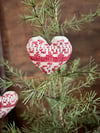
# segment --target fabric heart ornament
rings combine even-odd
[[[4,117],[15,107],[18,100],[18,94],[17,96],[16,92],[12,91],[7,91],[9,92],[5,92],[2,97],[1,95],[0,98],[0,118],[3,118]]]
[[[56,70],[58,68],[68,60],[72,52],[72,47],[68,39],[64,36],[55,36],[52,40],[50,44],[50,46],[46,41],[46,40],[39,36],[35,37],[30,38],[26,46],[28,54],[33,63],[43,71],[44,73],[49,74]]]

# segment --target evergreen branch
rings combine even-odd
[[[4,89],[1,91],[3,92],[7,90],[5,89],[7,89],[13,85],[14,84],[13,81],[8,79],[9,78],[4,79],[0,78],[0,88]]]
[[[68,30],[65,29],[69,29],[69,28],[75,31],[78,31],[82,29],[80,29],[81,25],[82,25],[86,23],[88,23],[94,21],[97,16],[100,16],[100,10],[98,7],[97,10],[93,13],[90,9],[90,13],[86,15],[81,15],[81,18],[78,20],[75,15],[71,20],[67,21],[67,20],[62,24],[61,25],[62,30],[66,32],[67,31],[68,33]]]
[[[15,123],[13,122],[14,123],[5,125],[3,131],[2,129],[2,133],[22,133],[20,129],[16,127]]]
[[[60,5],[60,0],[56,0],[52,1],[50,0],[48,1],[44,0],[37,2],[40,4],[35,4],[34,0],[33,1],[33,2],[29,0],[24,0],[24,4],[28,6],[30,6],[34,9],[30,9],[31,11],[31,15],[27,16],[29,15],[24,15],[22,18],[23,20],[27,22],[31,22],[32,26],[33,24],[36,31],[37,27],[39,27],[39,31],[41,32],[35,32],[40,35],[41,35],[46,38],[49,43],[52,35],[52,31],[49,30],[50,29],[47,29],[51,27],[50,25],[54,23],[55,23],[55,27],[52,27],[52,29],[54,32],[56,29],[56,33],[59,33],[59,11],[58,11],[60,7],[61,3]],[[47,32],[49,31],[49,33]]]
[[[24,0],[25,5],[27,6],[31,6],[30,10],[31,12],[31,14],[29,15],[25,15],[22,17],[24,21],[29,22],[34,26],[35,34],[33,35],[40,35],[45,38],[49,43],[51,39],[54,35],[64,35],[67,31],[68,33],[68,29],[71,29],[75,31],[79,31],[81,26],[86,23],[88,23],[94,21],[97,16],[100,16],[100,7],[98,6],[96,11],[93,13],[90,9],[90,13],[85,15],[81,15],[80,19],[76,19],[78,18],[75,16],[70,20],[67,21],[67,18],[64,22],[60,22],[60,17],[61,13],[60,10],[61,4],[61,0],[51,0],[45,1],[47,0],[37,1],[37,2],[34,0]]]
[[[100,125],[96,130],[95,129],[93,133],[99,133],[100,131]]]
[[[71,76],[77,76],[75,77],[80,76],[85,76],[89,75],[90,76],[94,75],[95,79],[98,78],[99,78],[99,76],[100,70],[99,65],[95,64],[95,62],[93,58],[91,57],[88,65],[82,66],[80,68],[80,59],[79,58],[74,60],[72,63],[73,64],[69,66],[71,67],[65,68],[65,67],[64,65],[64,70],[61,70],[63,66],[60,68],[60,72],[62,76],[66,76],[71,77],[69,76],[73,77]],[[69,71],[68,72],[66,71],[68,68]]]
[[[2,64],[5,68],[5,71],[7,75],[8,76],[12,76],[8,78],[5,78],[4,80],[6,85],[7,85],[8,83],[8,86],[6,86],[6,89],[7,88],[11,86],[12,85],[16,85],[17,87],[18,84],[23,85],[20,87],[28,88],[26,89],[33,88],[34,90],[35,85],[33,84],[35,84],[33,79],[29,80],[26,75],[27,74],[24,74],[21,70],[17,71],[19,70],[13,68],[13,67],[9,65],[8,61],[3,61],[3,59],[0,63],[1,66]],[[5,87],[5,84],[4,86],[3,84],[3,78],[2,81],[1,85],[2,84],[3,86],[3,87]]]
[[[97,73],[98,71],[97,72],[98,68],[97,65],[93,65],[92,67],[93,61],[91,61],[93,59],[90,59],[90,60],[91,64],[90,62],[87,66],[80,68],[78,67],[80,66],[75,64],[79,62],[76,60],[73,62],[71,66],[76,66],[78,66],[77,67],[71,67],[70,66],[71,70],[69,71],[71,71],[68,75],[63,77],[64,78],[63,80],[61,74],[59,78],[59,73],[56,73],[56,72],[48,77],[46,81],[45,81],[41,84],[38,86],[37,86],[35,90],[24,91],[23,94],[26,97],[24,101],[26,103],[30,101],[30,103],[33,104],[34,102],[31,103],[31,101],[35,101],[36,99],[38,100],[43,98],[44,97],[57,101],[61,100],[60,99],[60,95],[62,97],[66,97],[66,95],[68,95],[72,93],[72,92],[79,91],[84,88],[90,87],[94,82],[98,77],[99,79],[99,73]],[[85,81],[83,78],[83,81],[79,80],[78,84],[75,80],[76,78],[76,74],[77,72],[77,77],[82,76],[86,76],[86,77]],[[87,69],[83,71],[82,74],[80,74],[80,70],[82,69],[83,70],[83,68]],[[28,95],[28,96],[25,95],[29,94]],[[75,69],[75,74],[74,72]],[[89,70],[88,72],[86,71]],[[60,93],[59,91],[60,88]],[[52,87],[52,91],[51,89]],[[66,90],[66,94],[65,92]],[[65,74],[65,71],[64,72]]]
[[[33,0],[35,1],[31,0],[25,0],[23,1],[22,2],[22,3],[31,7],[34,7],[36,3],[35,2],[37,1]]]
[[[60,93],[58,91],[58,86],[59,86],[61,90],[67,89],[72,86],[72,83],[70,82],[74,81],[73,78],[75,78],[79,76],[87,76],[86,81],[81,81],[77,84],[78,83],[74,84],[73,82],[73,86],[71,90],[67,90],[67,93],[65,93],[66,94],[70,93],[76,90],[80,90],[82,88],[86,87],[90,87],[96,79],[96,78],[100,78],[99,77],[98,65],[95,65],[93,59],[90,59],[90,63],[86,66],[79,68],[80,66],[79,59],[76,60],[75,59],[68,69],[70,71],[66,72],[64,65],[64,70],[62,70],[63,68],[60,69],[61,73],[59,78],[59,73],[56,72],[50,76],[48,76],[47,80],[42,83],[38,86],[35,85],[35,81],[33,79],[29,80],[27,79],[26,75],[22,75],[24,74],[20,71],[16,70],[14,70],[12,66],[11,68],[8,63],[9,62],[5,62],[3,63],[4,65],[7,69],[7,74],[11,74],[12,76],[11,81],[9,78],[9,83],[6,79],[4,86],[8,84],[8,87],[12,85],[15,85],[22,84],[22,86],[28,89],[28,90],[25,90],[25,92],[23,92],[23,96],[24,94],[27,95],[28,93],[28,97],[26,97],[24,101],[26,103],[32,99],[30,98],[34,99],[32,101],[35,101],[35,99],[40,99],[45,96],[45,97],[54,98],[55,100],[58,99]],[[63,80],[61,79],[63,76]],[[52,90],[51,92],[51,88],[52,86]],[[54,93],[52,96],[52,92]],[[63,92],[62,95],[64,95],[64,94]],[[67,86],[65,85],[68,84]],[[63,74],[64,72],[64,76]],[[2,84],[3,82],[0,84]],[[35,102],[31,102],[33,103]],[[54,88],[56,89],[53,89]],[[64,89],[61,89],[62,88]]]
[[[48,114],[47,110],[45,113],[44,111],[40,113],[40,116],[37,120],[37,114],[35,117],[34,115],[30,109],[30,107],[29,106],[29,111],[27,111],[23,114],[23,118],[25,118],[25,120],[29,122],[30,120],[30,129],[25,129],[23,130],[25,133],[28,132],[36,131],[37,128],[37,132],[40,131],[40,132],[44,131],[49,133],[53,132],[54,129],[56,133],[57,133],[63,130],[64,130],[64,133],[72,131],[71,132],[71,133],[74,132],[76,133],[77,132],[79,128],[83,127],[85,128],[87,127],[83,124],[90,124],[90,125],[94,123],[94,125],[99,125],[99,122],[100,120],[98,116],[94,100],[95,100],[96,93],[91,91],[84,96],[85,95],[80,95],[80,99],[76,99],[75,97],[69,95],[66,100],[67,101],[62,101],[65,102],[61,104],[61,109],[60,107],[63,117],[64,125],[60,124],[59,125],[60,121],[58,119],[58,115],[56,111],[56,110],[58,106],[56,106],[52,109],[51,113],[49,112]],[[51,106],[52,107],[55,105],[53,101],[50,101],[49,103]],[[97,100],[99,104],[100,106],[100,98]],[[41,109],[46,110],[45,107],[42,108],[38,107]],[[64,114],[64,110],[66,107],[66,111]],[[34,124],[33,124],[32,120],[33,121],[34,119]],[[72,100],[72,101],[70,100],[71,98]],[[26,113],[29,112],[29,114]],[[43,127],[46,126],[46,128]],[[39,103],[42,104],[44,103]],[[39,130],[38,128],[39,125]],[[71,126],[70,124],[71,122]],[[77,126],[78,124],[78,128]]]
[[[99,78],[98,67],[98,65],[95,65],[93,59],[90,59],[90,63],[86,66],[79,68],[79,59],[76,60],[75,59],[68,69],[70,71],[66,72],[64,65],[64,70],[62,70],[63,68],[60,69],[61,73],[59,78],[59,73],[56,72],[50,76],[48,76],[47,80],[42,83],[39,84],[41,85],[36,86],[35,84],[35,80],[31,79],[27,79],[26,75],[22,75],[24,74],[20,71],[16,70],[14,70],[12,66],[11,68],[8,63],[9,62],[5,62],[3,63],[4,65],[7,69],[7,74],[11,74],[12,76],[11,81],[9,78],[9,83],[6,79],[4,86],[3,83],[3,79],[1,85],[3,85],[4,88],[6,83],[6,85],[9,84],[5,87],[7,88],[12,85],[16,85],[20,84],[25,88],[29,90],[25,90],[25,92],[23,92],[23,95],[27,95],[28,93],[28,97],[25,98],[24,102],[26,103],[32,99],[30,98],[34,99],[32,101],[35,101],[35,99],[40,99],[45,96],[45,97],[54,98],[55,100],[59,98],[59,96],[64,89],[65,88],[66,89],[70,88],[72,85],[72,83],[70,82],[75,81],[73,79],[79,76],[87,76],[86,81],[80,81],[77,85],[77,81],[75,85],[74,82],[73,82],[73,86],[71,90],[67,90],[67,93],[65,93],[66,94],[71,93],[76,90],[80,90],[82,88],[86,87],[90,87],[97,78]],[[58,85],[61,90],[61,92],[58,92]],[[52,86],[52,90],[51,92],[51,88]],[[64,95],[64,94],[63,92],[62,95]],[[63,79],[63,80],[61,79],[62,77]],[[67,86],[65,85],[68,84]],[[63,74],[64,72],[64,76]],[[61,89],[62,87],[63,89]],[[52,93],[53,91],[53,95]],[[35,102],[31,102],[33,103]],[[56,89],[53,89],[54,88]]]

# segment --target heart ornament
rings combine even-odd
[[[7,91],[9,92],[5,92],[2,97],[1,95],[0,98],[0,118],[2,118],[6,116],[16,105],[18,100],[18,94],[17,96],[16,92],[12,91]]]
[[[33,63],[38,67],[46,74],[50,74],[58,68],[68,60],[72,52],[72,47],[68,39],[64,36],[55,36],[52,40],[50,44],[50,46],[46,41],[46,40],[39,36],[35,37],[30,38],[26,46],[28,54]]]

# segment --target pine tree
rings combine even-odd
[[[2,133],[77,133],[81,132],[81,129],[85,133],[100,133],[100,115],[99,111],[100,105],[100,97],[97,97],[97,93],[93,90],[91,88],[94,83],[96,79],[100,78],[100,70],[99,65],[96,64],[94,59],[90,57],[90,61],[87,65],[81,66],[81,62],[79,58],[68,63],[63,65],[57,70],[53,73],[49,75],[45,75],[42,80],[38,79],[29,79],[25,73],[10,66],[8,62],[1,60],[0,64],[4,66],[7,76],[3,78],[0,78],[0,86],[4,89],[3,91],[12,86],[23,88],[23,89],[20,93],[20,98],[24,104],[26,108],[24,112],[20,117],[26,122],[26,126],[21,127],[17,127],[15,122],[11,123],[6,123],[2,129]],[[68,31],[70,29],[77,31],[81,30],[81,25],[88,23],[94,20],[96,16],[100,16],[100,10],[98,7],[94,14],[91,10],[90,13],[86,15],[81,15],[80,20],[75,16],[70,20],[65,19],[65,22],[60,22],[61,8],[61,0],[23,0],[23,4],[29,8],[29,14],[21,16],[22,20],[30,23],[33,27],[35,31],[33,36],[37,36],[39,35],[45,38],[49,43],[53,36],[58,35],[65,35]],[[37,113],[33,113],[35,108],[37,109]]]

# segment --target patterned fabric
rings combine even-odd
[[[0,118],[3,118],[5,116],[15,107],[18,100],[18,95],[13,91],[9,91],[3,94],[5,95],[1,96],[0,97]]]
[[[50,44],[50,46],[42,37],[38,36],[36,37],[34,37],[30,39],[29,40],[26,46],[28,54],[33,63],[42,70],[45,74],[49,74],[56,70],[58,68],[68,60],[72,52],[72,47],[68,39],[64,36],[55,36],[52,40]]]

